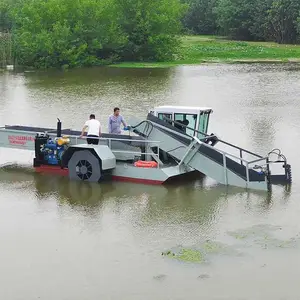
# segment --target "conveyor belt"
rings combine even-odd
[[[192,140],[190,136],[176,128],[166,122],[155,117],[153,115],[149,114],[147,119],[153,122],[169,128],[181,134],[180,135],[173,133],[168,132],[166,133],[175,137],[186,146],[190,144]],[[224,166],[223,157],[222,153],[221,153],[216,149],[210,148],[202,144],[199,148],[198,153],[203,155],[222,166]],[[245,165],[241,165],[241,164],[226,156],[226,167],[237,175],[246,180],[246,169]],[[265,181],[265,176],[252,169],[249,169],[249,181]],[[161,132],[164,129],[160,128]],[[185,135],[186,137],[181,136]]]
[[[148,122],[151,122],[152,126],[148,126],[149,130],[147,130],[146,125],[142,123],[140,126],[135,129],[137,133],[146,131],[146,136],[151,140],[160,140],[160,149],[184,164],[200,172],[222,184],[231,185],[241,187],[249,187],[257,189],[267,190],[267,180],[265,174],[252,169],[250,166],[247,173],[247,161],[244,165],[232,159],[230,153],[226,153],[216,148],[212,147],[189,135],[165,121],[158,118],[151,114],[148,114],[147,118]],[[256,159],[265,159],[260,156],[255,154]]]

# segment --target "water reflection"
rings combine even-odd
[[[59,71],[28,73],[25,74],[26,84],[30,89],[42,91],[47,96],[55,101],[60,100],[55,97],[55,93],[59,93],[61,97],[68,98],[72,96],[77,98],[80,95],[84,95],[84,97],[89,97],[91,101],[96,97],[103,102],[108,101],[112,95],[116,98],[115,101],[128,101],[137,95],[141,95],[147,101],[148,95],[154,92],[157,95],[170,87],[170,78],[173,72],[172,69],[129,69],[107,68],[99,68],[72,70],[65,72]],[[81,101],[80,98],[76,101]]]
[[[83,208],[87,211],[99,212],[103,208],[108,205],[113,210],[115,214],[123,214],[128,207],[131,221],[135,222],[144,226],[152,226],[164,223],[164,224],[175,223],[179,224],[192,223],[204,224],[213,222],[214,219],[218,218],[219,212],[226,208],[230,201],[234,201],[238,199],[244,203],[244,207],[248,210],[256,210],[257,203],[262,211],[267,212],[272,208],[273,202],[277,200],[279,193],[286,204],[290,196],[290,192],[283,187],[275,187],[273,194],[269,193],[254,191],[246,191],[243,189],[219,185],[215,186],[202,186],[203,178],[199,180],[183,184],[168,184],[160,186],[156,186],[115,182],[94,183],[71,181],[68,178],[35,173],[32,169],[14,166],[10,166],[0,169],[0,179],[2,183],[13,184],[19,183],[21,188],[34,189],[37,201],[44,201],[49,197],[55,197],[59,207],[67,206],[73,209]]]
[[[28,72],[24,73],[27,79],[27,83],[31,86],[40,86],[54,88],[53,83],[55,82],[60,85],[84,85],[92,83],[112,83],[116,82],[131,83],[135,83],[139,79],[146,79],[150,82],[160,80],[166,81],[170,77],[174,70],[165,68],[161,69],[151,69],[143,68],[137,69],[123,68],[95,67],[97,68],[79,69],[75,69],[67,71],[44,71]]]
[[[65,72],[56,71],[44,72],[32,72],[16,75],[23,79],[22,89],[14,89],[10,86],[7,92],[1,94],[1,98],[11,99],[7,106],[0,102],[0,119],[8,124],[17,123],[24,123],[30,125],[39,125],[52,126],[58,116],[67,127],[79,128],[90,113],[94,112],[103,124],[105,129],[108,115],[112,113],[112,109],[116,106],[120,107],[124,116],[128,117],[133,114],[144,117],[151,106],[165,102],[168,97],[172,98],[172,69],[139,69],[93,68],[89,69],[72,70]],[[10,77],[11,83],[15,82],[14,78]],[[9,118],[8,113],[13,113]]]

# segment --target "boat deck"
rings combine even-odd
[[[57,129],[42,127],[23,126],[19,125],[5,125],[4,129],[7,130],[19,131],[31,133],[41,133],[46,132],[50,134],[57,134]],[[104,138],[111,139],[138,140],[144,141],[146,139],[140,136],[133,136],[121,134],[120,135],[116,134],[102,133],[101,137]],[[81,132],[81,131],[74,130],[70,129],[62,129],[61,132],[62,135],[75,136],[80,136]]]

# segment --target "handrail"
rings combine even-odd
[[[164,119],[187,129],[193,130],[193,131],[201,134],[207,137],[216,137],[218,141],[222,143],[232,147],[249,154],[260,158],[264,158],[261,155],[254,153],[248,150],[242,148],[238,146],[225,141],[220,139],[215,135],[210,135],[208,134],[195,129],[183,124],[178,122],[174,120],[172,120],[164,116],[163,117]],[[202,139],[205,140],[206,138]]]
[[[252,164],[257,162],[262,161],[267,159],[267,157],[263,157],[263,158],[251,161],[247,162],[250,164]]]
[[[248,150],[244,149],[240,147],[227,142],[219,139],[217,140],[222,143],[235,148],[249,154],[259,158],[264,158],[261,155],[254,153]]]
[[[246,160],[241,157],[238,157],[236,156],[214,147],[205,143],[201,142],[202,141],[195,136],[192,138],[198,143],[201,145],[205,145],[204,146],[215,150],[222,154],[223,158],[224,177],[226,184],[228,184],[227,167],[226,161],[226,157],[232,157],[245,163],[246,173],[246,181],[248,185],[250,180],[249,171],[249,165],[255,162],[266,160],[266,163],[268,163],[267,161],[267,157],[251,161],[250,162]]]
[[[135,142],[150,143],[156,143],[158,144],[162,142],[158,141],[147,140],[129,139],[114,138],[106,137],[92,137],[93,139],[100,140],[121,141]],[[80,137],[73,135],[65,135],[69,138],[75,138],[77,140],[84,140],[88,138],[90,137],[83,136],[85,137]]]
[[[225,151],[219,149],[207,144],[200,141],[200,139],[199,139],[195,136],[192,138],[197,141],[199,144],[204,145],[204,146],[217,151],[227,156],[230,156],[234,158],[242,161],[248,163],[248,161],[242,158],[236,156]]]
[[[129,151],[123,150],[112,150],[112,152],[121,153],[125,153],[136,154],[151,155],[157,156],[159,155],[154,153],[140,152]]]
[[[158,161],[160,161],[160,157],[159,153],[160,153],[159,141],[139,140],[128,139],[108,138],[100,138],[102,137],[95,138],[93,136],[93,139],[108,141],[108,146],[114,154],[115,153],[124,153],[136,155],[149,155],[153,157],[157,157]],[[153,152],[154,153],[140,152],[133,151],[119,150],[113,150],[111,147],[111,142],[114,141],[128,141],[135,142],[133,141],[139,142],[141,141],[145,143],[152,143],[156,144],[157,152],[157,154]],[[75,138],[76,144],[78,144],[78,140],[84,140],[88,138],[88,137],[85,136],[80,138],[81,137],[69,135],[68,137],[73,137]],[[159,167],[159,162],[157,167],[158,169]]]
[[[197,141],[199,144],[204,145],[204,146],[217,151],[224,155],[237,159],[246,163],[249,164],[260,161],[266,159],[266,157],[264,158],[260,158],[259,160],[249,161],[242,158],[234,155],[227,152],[214,147],[208,144],[204,143],[199,139],[195,136],[192,138]]]

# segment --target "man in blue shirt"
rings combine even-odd
[[[117,107],[114,108],[114,112],[113,114],[109,116],[108,125],[108,129],[110,134],[121,134],[121,124],[123,124],[125,128],[126,127],[127,127],[126,123],[122,115],[120,115],[120,109]]]

